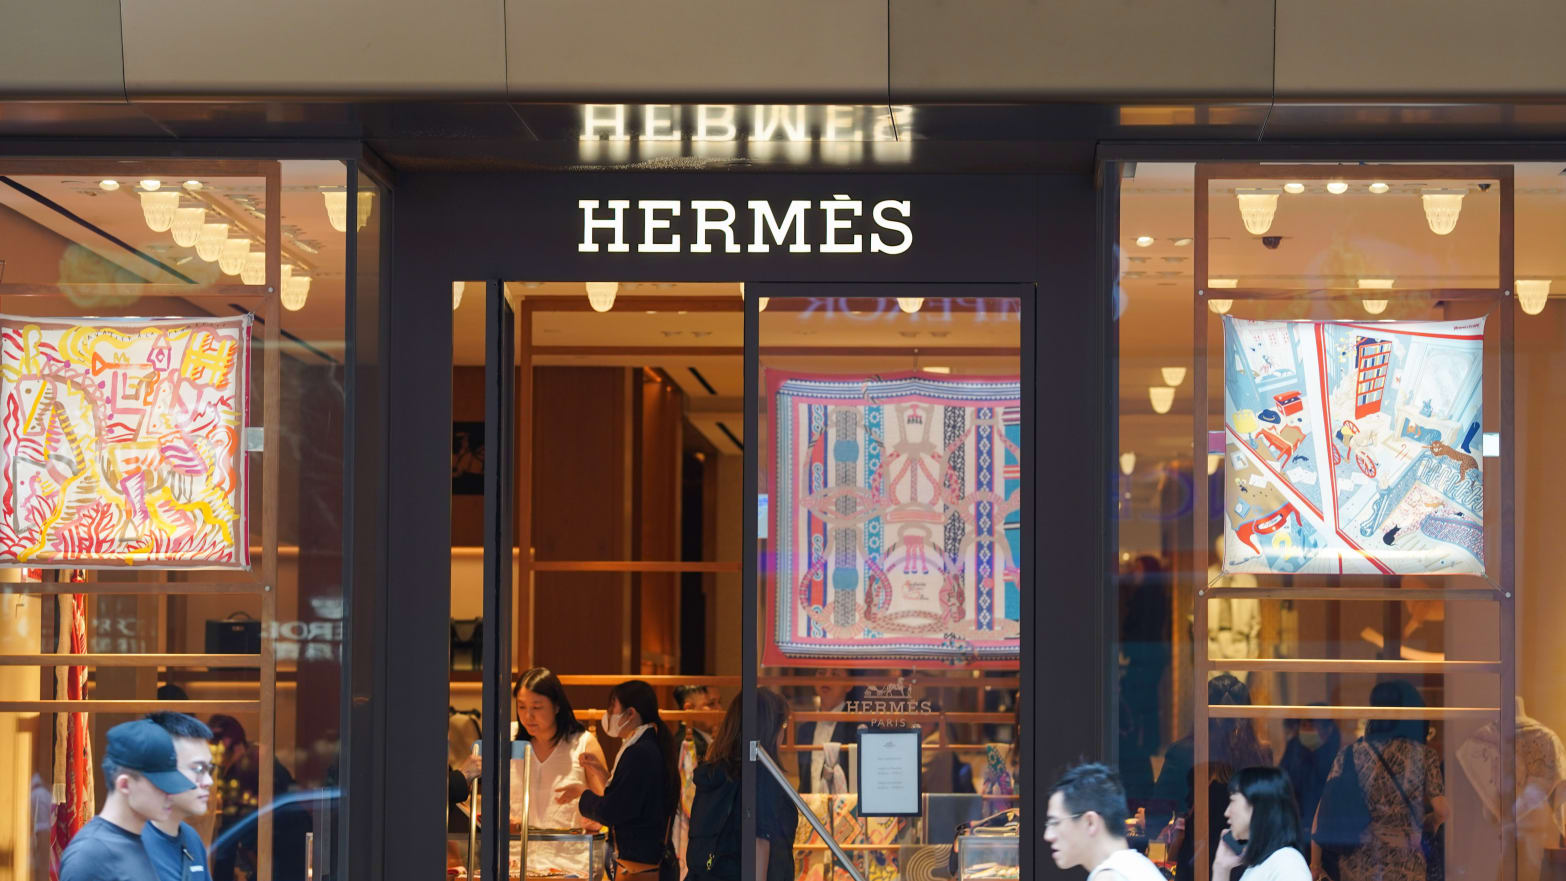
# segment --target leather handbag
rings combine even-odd
[[[1344,747],[1339,757],[1340,773],[1326,782],[1318,808],[1313,839],[1325,852],[1334,855],[1342,855],[1362,846],[1368,834],[1371,820],[1369,809],[1354,761],[1353,751],[1359,740]]]

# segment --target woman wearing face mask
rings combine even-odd
[[[1287,776],[1279,769],[1271,767],[1247,767],[1237,772],[1229,781],[1229,802],[1224,814],[1228,827],[1213,857],[1211,881],[1311,881],[1311,870],[1302,853],[1296,802]],[[1244,870],[1237,879],[1232,872],[1238,867]]]
[[[1309,830],[1334,760],[1341,748],[1341,736],[1335,722],[1329,719],[1304,719],[1285,721],[1288,740],[1278,767],[1287,774],[1295,794],[1301,820],[1301,842],[1310,842]],[[1311,706],[1323,706],[1318,703]]]
[[[657,697],[651,686],[641,680],[629,680],[612,689],[602,727],[607,735],[621,739],[613,770],[606,769],[601,758],[584,755],[580,761],[586,780],[586,787],[573,786],[561,791],[562,800],[576,799],[581,815],[608,826],[615,853],[616,879],[634,877],[639,881],[675,881],[679,868],[670,843],[670,828],[679,792],[676,746],[671,733],[659,717]]]

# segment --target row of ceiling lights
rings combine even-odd
[[[585,287],[590,306],[594,311],[602,313],[612,310],[620,286],[619,282],[586,282]],[[901,311],[910,314],[920,311],[925,299],[920,297],[897,297],[896,300]],[[457,281],[452,283],[452,298],[454,311],[459,308],[465,289],[466,282]],[[761,297],[758,302],[758,311],[765,311],[771,298]],[[744,283],[740,283],[740,295],[744,297],[745,289]]]
[[[1270,228],[1275,217],[1279,198],[1282,193],[1299,194],[1305,191],[1305,184],[1298,182],[1289,182],[1278,188],[1236,188],[1235,193],[1241,218],[1248,232],[1258,236],[1265,234]],[[1453,232],[1458,221],[1466,188],[1427,188],[1421,188],[1421,200],[1427,224],[1433,233],[1444,236]],[[1328,181],[1325,186],[1326,193],[1341,196],[1351,188],[1345,181]],[[1377,181],[1368,185],[1367,190],[1373,194],[1384,194],[1390,190],[1389,184]]]
[[[1552,284],[1552,279],[1516,279],[1516,286],[1519,305],[1527,315],[1539,315],[1547,305]],[[1356,279],[1356,285],[1361,290],[1389,290],[1395,288],[1395,278],[1366,277]],[[1371,297],[1362,300],[1361,304],[1367,313],[1377,315],[1384,312],[1389,303],[1388,299]],[[1208,289],[1233,289],[1238,287],[1239,279],[1208,277]],[[1219,314],[1226,314],[1232,306],[1234,300],[1225,298],[1210,298],[1207,303],[1210,310]]]
[[[138,181],[137,186],[145,224],[154,232],[170,232],[175,245],[193,249],[202,261],[217,263],[220,270],[227,275],[238,275],[245,285],[265,284],[265,250],[253,250],[250,237],[231,237],[232,224],[225,222],[207,223],[207,208],[200,205],[184,206],[184,193],[196,194],[205,188],[199,180],[185,180],[179,189],[165,189],[161,180],[148,178]],[[306,304],[312,280],[308,275],[298,274],[294,265],[286,262],[281,265],[281,303],[286,310],[299,311]],[[329,224],[338,232],[347,232],[347,192],[340,189],[324,189],[322,193]],[[357,196],[357,228],[364,228],[373,206],[373,191],[361,190]],[[98,185],[106,192],[118,191],[122,186],[117,179],[103,179]]]

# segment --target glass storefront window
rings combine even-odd
[[[1120,167],[1116,281],[1119,397],[1118,569],[1110,575],[1120,597],[1119,758],[1134,804],[1147,812],[1152,856],[1174,877],[1204,877],[1224,822],[1228,780],[1244,765],[1279,765],[1290,774],[1302,812],[1302,847],[1320,872],[1351,881],[1391,872],[1413,880],[1458,872],[1536,879],[1562,828],[1550,793],[1557,787],[1560,725],[1550,641],[1554,514],[1541,493],[1553,466],[1543,447],[1556,417],[1542,383],[1563,349],[1562,311],[1546,295],[1562,270],[1549,233],[1562,222],[1558,165],[1223,165],[1139,163]],[[1371,840],[1333,848],[1311,843],[1348,758],[1369,803]]]
[[[1001,286],[859,286],[759,285],[758,372],[751,377],[759,403],[758,490],[757,601],[758,719],[775,720],[766,708],[780,697],[788,712],[779,729],[756,733],[802,801],[866,878],[912,872],[927,861],[943,858],[962,825],[1007,812],[994,825],[1016,824],[1023,786],[1017,746],[1022,604],[1029,588],[1022,530],[1021,459],[1028,442],[1023,435],[1022,308],[1033,289]],[[804,820],[779,825],[762,819],[756,831],[775,859],[792,851],[794,875],[840,872],[826,846]],[[1017,877],[1016,826],[981,857],[996,877]],[[758,769],[757,818],[795,814],[772,778]],[[907,750],[899,766],[885,756]],[[908,739],[880,737],[888,732],[909,732]]]
[[[185,713],[209,727],[213,778],[206,803],[176,803],[209,852],[211,874],[217,879],[338,876],[344,603],[344,384],[349,236],[331,201],[346,190],[348,167],[343,161],[7,161],[0,166],[0,313],[5,316],[0,396],[11,416],[4,429],[5,525],[0,528],[0,739],[9,790],[0,803],[0,875],[44,881],[74,833],[101,809],[109,789],[100,768],[108,729],[151,712]],[[360,203],[371,215],[380,207],[375,194]]]

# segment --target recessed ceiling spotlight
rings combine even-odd
[[[110,192],[116,191],[120,188],[120,184],[117,180],[111,179],[104,179],[99,182],[99,185],[102,190]]]
[[[1285,184],[1283,188],[1286,193],[1293,194],[1299,194],[1304,192],[1306,188],[1304,184],[1299,182],[1290,182]]]
[[[1193,237],[1179,237],[1171,240],[1171,243],[1176,247],[1187,247],[1193,244]]]
[[[1135,244],[1139,247],[1148,248],[1156,242],[1155,237],[1148,235],[1140,235],[1135,240]]]
[[[1349,188],[1347,183],[1342,181],[1331,181],[1326,184],[1326,191],[1335,195],[1339,195],[1345,193]]]
[[[141,189],[148,192],[154,192],[161,188],[161,181],[156,179],[144,179],[138,182]]]
[[[1369,192],[1376,194],[1383,194],[1389,191],[1390,188],[1388,184],[1384,182],[1377,181],[1370,184],[1368,187]]]
[[[203,188],[203,184],[198,180],[185,180],[182,185],[184,189],[191,192],[195,192],[199,191]]]

